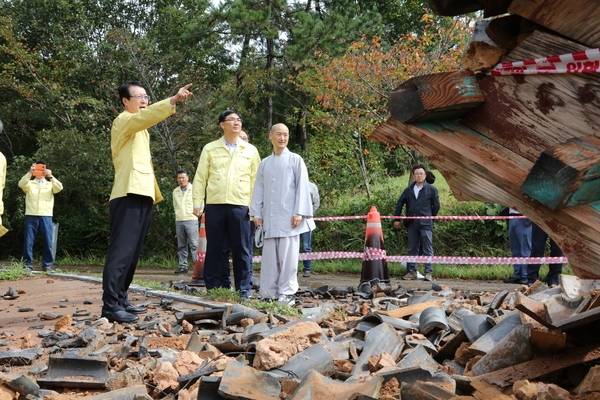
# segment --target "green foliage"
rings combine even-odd
[[[349,45],[345,54],[339,57],[323,52],[317,52],[314,67],[301,72],[295,81],[298,89],[308,93],[315,99],[315,103],[310,105],[306,120],[307,125],[314,131],[309,159],[327,173],[321,180],[326,192],[330,189],[328,183],[342,184],[346,187],[360,187],[369,198],[373,193],[370,185],[386,177],[390,171],[392,176],[400,172],[404,161],[414,161],[418,155],[406,150],[398,151],[395,146],[369,142],[368,138],[378,126],[389,117],[388,104],[388,94],[402,81],[413,76],[456,69],[463,47],[458,45],[470,30],[466,23],[457,24],[453,27],[437,30],[428,25],[421,35],[407,34],[392,43],[388,43],[377,37],[365,36]],[[331,174],[335,174],[335,180],[331,180]]]
[[[151,144],[155,171],[166,199],[174,186],[175,170],[186,167],[192,176],[201,150],[200,144],[211,140],[218,127],[213,123],[216,116],[210,105],[218,95],[213,85],[220,85],[227,73],[225,66],[232,63],[223,46],[216,46],[216,35],[206,9],[210,7],[210,1],[153,1],[149,3],[127,3],[104,0],[72,2],[62,0],[9,2],[0,0],[0,97],[12,99],[0,111],[5,130],[0,137],[0,149],[8,158],[4,221],[10,232],[2,238],[1,256],[21,254],[24,195],[15,185],[34,159],[45,159],[64,185],[64,190],[55,197],[54,220],[60,224],[57,255],[105,254],[109,240],[108,203],[113,177],[110,149],[110,125],[122,106],[116,97],[116,89],[122,81],[139,80],[146,85],[153,101],[169,96],[183,83],[194,82],[194,101],[177,107],[176,115],[151,130]],[[145,253],[148,257],[173,251],[174,225],[171,204],[157,208]],[[202,130],[206,125],[213,125],[212,129]]]
[[[451,23],[451,18],[445,17],[433,16],[429,15],[429,5],[427,0],[361,0],[360,3],[362,8],[375,8],[381,15],[382,21],[385,31],[385,35],[390,42],[395,40],[404,34],[421,32],[427,28],[431,28],[428,20],[423,17],[427,16],[435,20],[435,26],[446,26]]]
[[[230,289],[224,288],[213,288],[206,291],[206,298],[213,301],[222,302],[234,303],[239,303],[240,299],[239,293],[235,292]]]
[[[156,281],[148,280],[141,280],[135,279],[131,282],[134,284],[143,287],[158,290],[169,290],[169,285],[165,284],[166,283]]]
[[[302,316],[302,311],[287,304],[280,304],[275,301],[271,302],[267,302],[259,300],[254,300],[250,299],[248,303],[254,308],[271,314],[280,315],[300,317]]]
[[[370,199],[355,190],[349,190],[332,200],[325,196],[321,197],[322,204],[316,216],[366,216],[372,206],[376,206],[382,218],[382,226],[386,251],[390,255],[405,255],[407,248],[406,229],[401,229],[397,231],[392,228],[392,219],[385,218],[393,215],[396,203],[402,192],[408,184],[408,174],[398,178],[385,179],[373,185],[373,194]],[[434,247],[436,255],[457,256],[509,256],[506,228],[502,228],[502,220],[436,220],[434,231]],[[340,251],[363,252],[364,245],[365,219],[351,219],[339,221],[317,221],[317,227],[313,235],[313,250],[318,251]],[[475,215],[487,215],[492,206],[491,204],[475,202],[459,202],[455,199],[443,177],[436,171],[436,186],[439,190],[441,207],[440,215],[462,216]]]
[[[0,272],[0,281],[14,281],[19,280],[29,275],[28,271],[26,271],[21,263],[14,262],[7,266],[9,267],[4,267]]]
[[[340,212],[357,212],[364,204],[344,204],[343,196],[370,192],[370,187],[402,172],[415,155],[401,148],[390,148],[367,139],[375,126],[387,117],[386,100],[389,92],[405,75],[398,75],[400,57],[380,58],[392,45],[388,34],[404,23],[436,28],[443,25],[421,17],[422,0],[407,0],[401,3],[345,0],[304,2],[224,0],[217,7],[210,0],[151,0],[137,3],[120,0],[0,0],[0,98],[7,100],[0,109],[5,131],[0,135],[0,151],[9,159],[3,221],[10,230],[1,240],[0,257],[20,258],[23,234],[24,196],[16,184],[34,159],[44,158],[65,187],[55,198],[54,219],[60,224],[57,257],[69,259],[87,257],[98,259],[105,255],[109,241],[108,203],[113,177],[110,149],[110,123],[122,109],[115,90],[123,81],[141,80],[154,102],[169,96],[185,83],[193,83],[194,100],[178,105],[176,114],[150,130],[154,169],[165,200],[156,206],[154,217],[142,254],[145,260],[166,265],[174,262],[176,245],[171,195],[177,168],[185,167],[193,177],[202,146],[222,134],[215,117],[224,109],[236,107],[244,116],[244,126],[264,157],[271,152],[264,132],[274,122],[287,122],[293,135],[290,148],[301,152],[315,181],[332,204],[340,197]],[[345,240],[359,224],[326,228],[349,249],[360,248],[361,239]],[[329,94],[343,89],[336,119],[330,120],[329,110],[318,97],[326,87]],[[453,52],[433,51],[440,42],[424,36],[425,49],[441,60]],[[416,35],[399,53],[421,55]],[[382,202],[393,208],[393,198],[376,193],[366,204]],[[371,37],[385,38],[372,42]]]
[[[441,255],[470,256],[476,257],[487,256],[510,256],[506,229],[502,227],[505,222],[504,220],[441,220],[435,222],[435,228],[434,233],[437,253]],[[469,216],[475,216],[486,215],[486,204],[478,202],[457,202],[452,196],[446,196],[446,205],[442,207],[440,215]]]

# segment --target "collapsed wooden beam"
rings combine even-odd
[[[523,193],[520,186],[533,166],[532,162],[518,154],[455,121],[405,124],[391,118],[376,128],[370,136],[371,140],[387,143],[403,144],[418,152],[426,158],[443,174],[456,198],[462,201],[477,201],[492,202],[508,206],[515,207],[532,220],[551,236],[565,253],[574,272],[579,278],[600,279],[600,211],[593,205],[583,205],[557,210],[553,210]]]
[[[429,0],[429,4],[435,14],[445,16],[455,16],[470,13],[475,11],[484,10],[484,16],[485,18],[506,13],[512,0]]]
[[[491,40],[498,46],[505,50],[505,54],[511,51],[520,43],[536,30],[540,28],[540,26],[517,15],[508,15],[503,17],[497,18],[490,20],[486,20],[487,24],[485,31],[490,40]]]
[[[477,11],[483,9],[484,5],[480,1],[476,0],[429,0],[429,4],[435,14],[443,16],[455,16]]]
[[[600,47],[600,30],[598,30],[598,21],[600,18],[600,9],[596,1],[582,0],[546,0],[542,1],[536,0],[513,0],[508,9],[509,13],[519,15],[529,20],[537,23],[585,45],[595,48]]]
[[[546,206],[554,210],[564,207],[570,207],[600,201],[600,138],[595,136],[588,136],[570,139],[543,152],[535,163],[521,187],[522,191]]]
[[[465,125],[533,162],[535,162],[543,151],[572,138],[588,136],[592,132],[600,132],[600,116],[597,105],[600,94],[595,88],[600,86],[600,77],[595,74],[537,74],[539,75],[486,76],[479,81],[479,86],[487,99],[481,106],[474,109],[464,116],[461,121]],[[543,32],[536,31],[512,51],[503,61],[521,61],[551,55],[556,51],[564,53],[586,49],[585,47]]]
[[[468,71],[432,74],[415,77],[408,80],[391,92],[389,103],[389,110],[392,116],[402,122],[450,120],[462,117],[472,109],[483,103],[485,99],[478,85],[477,80],[472,72]]]

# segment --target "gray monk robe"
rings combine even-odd
[[[276,298],[281,295],[294,295],[298,288],[297,272],[300,234],[314,228],[312,204],[309,192],[309,183],[307,169],[301,156],[291,152],[286,148],[281,155],[277,156],[273,154],[262,161],[259,167],[252,197],[250,209],[250,215],[255,218],[263,218],[264,241],[260,279],[260,288],[261,298]],[[292,228],[292,216],[303,216],[302,221],[297,228]]]

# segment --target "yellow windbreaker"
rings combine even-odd
[[[232,156],[226,146],[222,137],[205,145],[202,151],[193,183],[193,199],[194,207],[198,207],[203,210],[205,204],[224,204],[249,206],[259,164],[261,160],[257,148],[250,144],[238,139],[237,147]]]
[[[18,183],[18,185],[26,194],[26,208],[25,215],[34,216],[53,216],[54,195],[63,189],[63,184],[54,177],[50,180],[45,180],[41,186],[36,180],[32,180],[32,174],[29,172],[22,177]]]
[[[155,177],[151,158],[148,129],[175,113],[175,107],[170,105],[170,97],[147,107],[134,114],[127,111],[122,112],[113,122],[111,132],[111,146],[115,175],[110,200],[121,197],[125,197],[128,193],[151,197],[155,204],[163,199]]]
[[[176,222],[194,220],[199,220],[193,213],[193,191],[192,193],[193,185],[189,183],[184,195],[180,187],[175,188],[173,192],[173,204],[176,218]]]

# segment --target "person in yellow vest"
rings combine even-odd
[[[62,190],[63,186],[61,182],[53,176],[52,171],[46,167],[46,162],[39,160],[31,165],[30,171],[23,176],[18,183],[18,186],[25,192],[26,196],[25,200],[26,206],[24,225],[24,243],[22,261],[25,268],[29,270],[33,270],[33,248],[36,236],[39,230],[42,242],[42,270],[48,272],[53,272],[52,264],[54,263],[52,234],[53,230],[53,218],[54,195]]]
[[[110,243],[103,271],[103,299],[102,315],[111,322],[132,323],[139,321],[137,314],[147,312],[146,308],[132,304],[128,298],[127,291],[133,279],[144,240],[149,228],[153,213],[153,204],[163,200],[154,173],[150,150],[149,135],[147,130],[175,113],[177,103],[187,99],[193,94],[188,90],[191,84],[181,87],[175,95],[151,105],[146,90],[140,82],[133,81],[122,84],[117,91],[125,110],[114,119],[111,130],[111,147],[115,176],[109,202],[110,220]]]
[[[188,171],[184,169],[177,170],[177,179],[178,187],[173,190],[173,204],[175,213],[176,225],[176,230],[178,245],[178,256],[179,268],[173,273],[178,274],[186,274],[188,271],[188,250],[194,260],[197,252],[199,233],[199,228],[198,217],[194,215],[192,185],[189,181]]]

